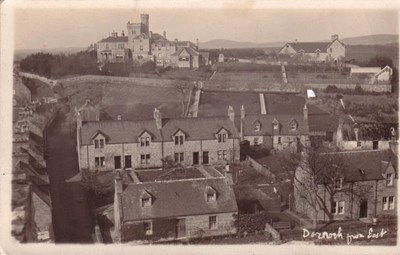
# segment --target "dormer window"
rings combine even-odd
[[[339,178],[335,180],[334,185],[335,190],[341,190],[343,186],[343,178]]]
[[[182,135],[177,135],[179,136],[175,136],[174,141],[175,139],[175,145],[182,145],[184,140],[184,136]]]
[[[217,195],[216,190],[210,186],[206,186],[205,193],[205,197],[207,202],[211,202],[216,201]]]
[[[96,139],[95,138],[94,143],[96,149],[99,148],[104,148],[105,140],[103,139]]]
[[[254,131],[259,132],[261,129],[261,123],[257,121],[254,123]]]
[[[293,119],[290,123],[290,130],[292,131],[296,131],[298,127],[298,125],[296,121],[294,120]]]
[[[225,143],[226,142],[227,134],[225,133],[221,133],[223,134],[218,134],[218,143]]]
[[[275,130],[279,130],[279,123],[275,118],[272,124],[273,124],[273,129]]]
[[[388,186],[392,186],[393,184],[394,175],[391,173],[387,173],[386,176],[386,185]]]
[[[141,205],[142,209],[144,207],[150,207],[152,203],[152,200],[150,196],[146,193],[145,193],[143,197],[141,199]]]
[[[150,145],[150,137],[141,137],[140,140],[140,146],[142,147],[146,147]]]

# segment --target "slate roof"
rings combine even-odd
[[[307,124],[302,115],[270,115],[246,115],[244,123],[244,136],[260,136],[283,135],[304,135],[308,134],[308,129]],[[279,130],[273,130],[272,122],[276,119],[279,123]],[[295,121],[297,124],[297,129],[293,131],[290,130],[292,121]],[[261,125],[260,131],[255,131],[255,123],[258,121]],[[240,126],[240,118],[236,118],[235,123],[239,130]]]
[[[308,120],[309,118],[309,131],[312,132],[326,132],[328,131],[333,132],[337,131],[337,130],[339,123],[339,117],[332,115],[309,115]]]
[[[305,53],[314,53],[318,49],[322,52],[326,52],[327,48],[330,46],[331,42],[294,42],[290,43],[287,43],[297,52],[301,51],[299,50],[304,50]]]
[[[138,143],[137,135],[144,130],[145,130],[153,135],[152,141],[158,142],[162,141],[172,141],[172,134],[179,128],[187,134],[186,140],[211,140],[216,139],[215,135],[218,130],[223,127],[229,132],[231,138],[239,138],[238,132],[231,120],[227,117],[214,117],[210,118],[193,118],[171,119],[163,119],[161,134],[156,125],[155,120],[133,121],[105,121],[87,122],[82,126],[81,135],[81,145],[88,145],[92,144],[91,137],[99,131],[108,136],[107,143],[119,144],[122,143]]]
[[[108,37],[103,39],[98,42],[99,43],[111,43],[124,42],[128,42],[128,36],[121,36],[113,37],[115,36],[110,36]]]
[[[372,151],[354,151],[335,153],[322,154],[322,157],[326,157],[330,155],[336,160],[343,162],[344,171],[344,180],[348,182],[359,181],[376,180],[380,180],[384,179],[382,175],[386,169],[387,165],[388,164],[384,164],[382,168],[382,161],[389,161],[393,164],[395,169],[397,169],[397,158],[395,154],[390,150],[374,150]]]
[[[163,36],[157,33],[152,33],[151,39],[156,40],[161,40],[162,39],[166,40]]]
[[[197,56],[200,54],[197,51],[190,47],[184,47],[177,50],[177,51],[170,55],[173,56],[179,56],[185,49],[187,53],[188,52],[189,55],[193,56]]]
[[[228,212],[238,212],[235,196],[233,190],[226,182],[224,178],[211,178],[209,179],[203,179],[163,182],[156,182],[133,184],[128,185],[121,195],[121,199],[124,221],[133,221],[193,215],[212,214]],[[145,192],[149,193],[152,197],[152,206],[143,208],[141,206],[141,196]],[[215,202],[207,202],[205,195],[208,186],[216,190],[217,198]]]

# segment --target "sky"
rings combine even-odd
[[[119,32],[126,30],[126,22],[140,22],[140,13],[149,13],[150,30],[157,33],[167,32],[167,38],[171,40],[175,39],[196,41],[196,37],[202,42],[217,39],[223,39],[247,42],[267,42],[292,41],[296,39],[300,41],[329,40],[332,34],[339,34],[340,38],[377,34],[398,34],[398,12],[390,10],[363,10],[335,9],[331,10],[323,9],[243,9],[239,8],[223,9],[139,9],[132,8],[108,9],[73,9],[69,8],[59,9],[19,8],[15,10],[14,21],[15,49],[40,49],[66,47],[85,47],[108,36],[114,31]]]

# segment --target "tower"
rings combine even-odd
[[[147,34],[145,35],[149,35],[149,14],[141,14],[140,17],[141,18],[142,30],[141,32]]]

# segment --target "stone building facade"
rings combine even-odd
[[[280,49],[279,54],[290,56],[297,56],[303,58],[307,58],[313,61],[320,62],[340,61],[345,58],[345,45],[340,41],[338,35],[332,35],[330,42],[293,42],[287,43]]]
[[[338,158],[337,164],[343,163],[344,171],[338,175],[336,179],[326,183],[318,185],[318,192],[316,198],[319,201],[316,212],[309,202],[311,197],[310,193],[304,193],[304,184],[300,183],[307,178],[312,178],[309,173],[300,166],[296,171],[294,194],[295,202],[295,209],[297,213],[319,221],[344,220],[351,220],[363,218],[374,218],[388,215],[393,216],[397,215],[396,201],[397,197],[397,182],[398,178],[397,167],[397,155],[391,150],[385,150],[381,151],[367,151],[345,152],[325,154],[322,157],[333,155]]]
[[[182,165],[217,164],[238,161],[240,156],[240,139],[233,122],[228,117],[173,119],[162,119],[159,110],[155,108],[154,120],[138,121],[91,121],[83,123],[79,114],[77,116],[78,147],[80,168],[92,170],[109,171],[117,169],[146,169],[162,167],[165,160],[173,161]]]

